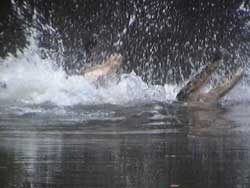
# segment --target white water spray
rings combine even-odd
[[[84,77],[77,75],[68,76],[62,68],[54,65],[56,64],[50,58],[44,59],[40,57],[40,50],[33,35],[29,39],[30,45],[15,57],[11,55],[4,59],[1,59],[0,70],[0,83],[6,83],[6,88],[0,88],[0,102],[19,102],[33,104],[39,104],[48,102],[56,105],[60,105],[64,106],[80,104],[85,105],[108,104],[120,104],[149,103],[153,101],[159,101],[163,102],[168,101],[173,101],[180,87],[175,85],[155,86],[150,86],[144,82],[141,78],[133,73],[127,74],[123,74],[119,83],[114,83],[106,88],[97,88]],[[226,96],[222,102],[229,101],[240,102],[249,100],[250,89],[248,88],[250,70],[246,69],[246,77]]]
[[[40,57],[40,50],[37,44],[34,36],[31,36],[29,42],[30,42],[30,46],[23,50],[23,53],[19,52],[17,56],[10,55],[6,58],[1,60],[0,69],[0,82],[6,84],[6,88],[0,88],[0,102],[19,102],[33,104],[38,104],[47,102],[59,105],[73,105],[80,104],[87,105],[104,104],[108,103],[113,104],[124,104],[140,102],[145,103],[151,101],[161,101],[174,100],[179,87],[166,85],[165,87],[161,86],[150,86],[143,82],[141,78],[137,76],[133,73],[129,74],[123,74],[119,83],[115,83],[106,88],[97,88],[84,77],[76,75],[68,76],[62,68],[54,65],[56,64],[50,58],[44,59]]]
[[[55,62],[53,56],[48,56],[42,59],[41,51],[45,49],[40,49],[37,42],[37,32],[31,29],[29,40],[30,45],[21,52],[18,52],[16,57],[10,54],[6,59],[0,59],[0,83],[3,83],[5,87],[0,87],[0,103],[17,102],[33,104],[39,104],[48,102],[51,103],[64,106],[80,104],[84,105],[107,104],[126,104],[131,103],[133,104],[138,102],[149,103],[153,101],[173,101],[180,87],[176,85],[154,86],[149,85],[146,83],[138,76],[133,73],[127,74],[123,74],[119,83],[114,83],[106,88],[97,88],[84,77],[76,75],[68,76],[65,72],[62,67],[55,65],[59,64],[63,66],[64,62]],[[250,82],[249,75],[250,71],[246,68],[244,79],[225,98],[222,102],[229,101],[235,101],[240,102],[245,101],[249,101],[250,91],[249,86]],[[135,20],[135,16],[132,16],[129,22],[129,27]],[[53,31],[54,29],[50,26],[44,26],[45,30]],[[16,12],[21,12],[21,9],[16,8]],[[60,48],[63,52],[63,43]],[[37,19],[35,15],[34,17],[35,21]],[[63,61],[63,57],[59,59]],[[13,5],[15,5],[13,0]]]

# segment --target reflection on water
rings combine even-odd
[[[211,107],[185,106],[178,104],[161,104],[141,105],[137,107],[124,107],[106,105],[93,107],[87,107],[79,106],[62,108],[44,105],[39,108],[30,106],[25,108],[25,112],[19,109],[11,111],[6,108],[1,108],[0,121],[0,187],[6,188],[13,187],[89,187],[97,188],[102,187],[110,188],[115,187],[183,187],[188,188],[213,187],[250,187],[250,153],[249,120],[248,114],[250,108],[246,105],[239,105],[223,107]],[[242,111],[239,119],[239,110]]]

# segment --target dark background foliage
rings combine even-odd
[[[15,54],[16,49],[21,49],[27,45],[27,28],[34,27],[38,29],[41,33],[39,39],[41,46],[59,53],[59,41],[63,42],[64,50],[61,52],[64,58],[64,67],[70,73],[75,73],[82,66],[87,63],[95,62],[99,63],[106,55],[116,52],[121,53],[124,57],[124,70],[129,72],[133,69],[146,80],[152,83],[177,82],[188,77],[193,69],[197,69],[201,65],[213,58],[215,53],[220,49],[224,49],[231,54],[234,60],[236,56],[242,58],[238,61],[245,62],[248,56],[249,29],[247,26],[250,14],[247,10],[239,9],[240,6],[245,8],[249,7],[249,2],[242,0],[179,0],[169,1],[131,0],[122,1],[116,0],[74,0],[70,1],[66,0],[22,0],[14,1],[2,0],[0,3],[0,54],[3,58],[9,53]],[[50,32],[42,27],[46,24],[55,28],[55,32]],[[21,14],[18,14],[17,7],[21,7]],[[34,22],[34,15],[37,16]]]

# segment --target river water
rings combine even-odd
[[[104,88],[97,88],[83,77],[74,75],[68,76],[61,67],[53,66],[51,59],[42,59],[37,52],[37,46],[31,42],[31,46],[26,49],[16,57],[12,56],[2,59],[0,80],[6,85],[1,87],[0,102],[0,187],[6,188],[15,187],[109,187],[198,187],[250,187],[250,117],[248,78],[248,71],[240,83],[222,100],[216,105],[208,106],[201,104],[188,104],[177,102],[174,97],[180,88],[180,85],[167,85],[163,86],[146,84],[141,78],[133,73],[123,74],[119,83],[114,83]]]
[[[249,117],[250,109],[249,104],[236,104],[223,107],[213,107],[187,106],[177,103],[158,103],[142,104],[134,106],[106,105],[87,106],[81,105],[65,107],[60,107],[47,104],[23,106],[19,109],[15,107],[1,105],[0,136],[0,187],[109,187],[191,187],[250,187],[250,181],[250,121]]]
[[[179,1],[162,3],[131,1],[124,3],[117,1],[76,2],[72,3],[59,3],[52,1],[47,4],[30,1],[21,2],[13,0],[5,4],[11,13],[0,19],[1,26],[5,28],[0,34],[5,39],[2,47],[0,62],[0,188],[55,188],[83,188],[118,188],[162,188],[250,188],[250,121],[249,30],[249,10],[238,3],[234,2],[221,6],[208,2],[206,6],[213,9],[203,9],[197,5],[189,9]],[[207,60],[204,54],[209,54],[218,46],[225,48],[231,53],[235,65],[244,67],[244,76],[234,89],[216,104],[208,105],[194,103],[188,104],[176,101],[176,95],[187,79]],[[121,52],[125,59],[123,63],[129,66],[122,75],[120,80],[99,88],[85,78],[76,74],[78,68],[111,52]],[[196,20],[193,15],[200,15]],[[230,10],[224,10],[229,5]],[[198,61],[201,55],[202,62]],[[21,44],[26,40],[27,44]]]

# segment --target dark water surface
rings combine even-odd
[[[104,187],[110,188],[115,187],[154,187],[217,188],[221,187],[230,188],[238,187],[243,188],[250,187],[250,120],[249,116],[250,108],[248,104],[232,105],[221,107],[208,107],[186,106],[182,104],[157,104],[132,106],[113,106],[109,105],[91,106],[58,107],[49,105],[39,106],[29,106],[17,108],[13,106],[1,105],[0,122],[0,188],[21,187],[91,187],[95,188]]]

